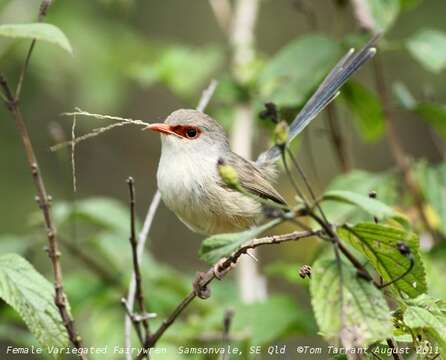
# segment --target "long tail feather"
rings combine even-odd
[[[326,77],[315,92],[294,119],[290,126],[289,131],[288,143],[292,141],[325,107],[339,95],[339,90],[352,75],[363,65],[375,55],[376,51],[375,44],[379,38],[380,34],[376,34],[361,50],[357,51],[351,49],[336,65]],[[280,149],[276,146],[273,147],[260,155],[257,162],[271,162],[277,159],[280,155]]]

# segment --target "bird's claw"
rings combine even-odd
[[[226,265],[227,258],[221,258],[213,267],[213,271],[215,278],[219,279],[217,280],[222,280],[222,279],[226,274],[228,272],[233,268],[234,264],[232,263],[229,264],[231,265]]]
[[[207,285],[202,285],[202,281],[204,277],[205,273],[201,272],[197,272],[196,277],[193,282],[192,284],[194,292],[199,298],[204,300],[209,298],[211,294],[211,292]]]

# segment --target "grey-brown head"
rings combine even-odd
[[[229,146],[226,134],[222,126],[212,118],[205,113],[192,109],[180,109],[170,114],[167,118],[164,123],[157,123],[149,125],[146,129],[159,132],[161,136],[163,151],[172,148],[173,151],[196,151],[204,154],[208,151],[222,151],[229,150]]]

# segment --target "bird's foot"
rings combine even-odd
[[[229,265],[225,262],[227,262],[227,258],[221,258],[213,267],[213,271],[214,275],[218,280],[222,280],[222,279],[226,274],[228,272],[235,266],[232,262]]]
[[[192,284],[194,292],[199,298],[204,300],[209,298],[211,294],[211,292],[207,285],[203,285],[202,282],[205,275],[205,273],[203,272],[197,272],[196,276]]]

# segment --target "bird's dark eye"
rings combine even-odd
[[[197,129],[196,129],[192,127],[188,128],[187,128],[185,133],[187,138],[191,139],[196,138],[198,134]]]

